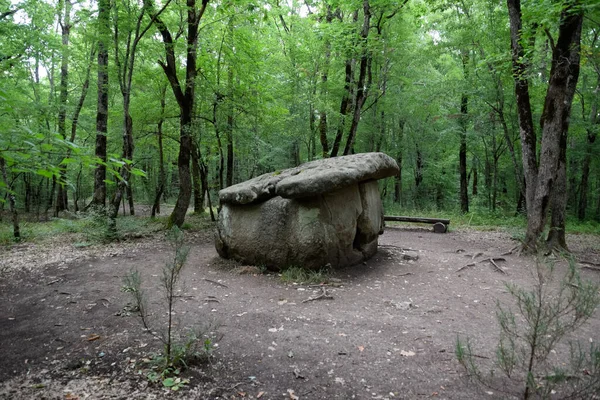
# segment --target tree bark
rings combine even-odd
[[[109,18],[110,16],[110,0],[98,0],[99,8],[98,18],[99,26],[98,53],[98,94],[96,124],[96,136],[95,155],[100,161],[96,166],[94,176],[94,193],[91,205],[97,210],[105,212],[106,200],[106,182],[107,138],[109,77],[108,76],[108,41],[110,34]]]
[[[371,12],[368,0],[363,0],[363,25],[360,33],[361,41],[361,56],[359,66],[359,75],[356,87],[356,95],[354,99],[353,110],[353,116],[343,155],[351,154],[353,150],[357,130],[361,115],[362,108],[366,100],[371,82],[371,74],[368,75],[369,79],[365,82],[367,76],[367,72],[372,62],[372,57],[368,47],[368,37],[370,29]]]
[[[160,214],[160,202],[166,183],[166,178],[164,166],[163,134],[162,130],[162,126],[164,122],[164,116],[166,105],[166,85],[161,90],[161,97],[160,101],[161,107],[161,111],[160,118],[157,125],[157,135],[159,155],[159,178],[156,189],[154,201],[151,213],[151,218],[155,218],[157,212]]]
[[[169,82],[180,109],[180,143],[178,156],[179,192],[175,207],[169,218],[169,225],[182,226],[189,206],[192,189],[190,169],[190,158],[192,147],[192,118],[197,70],[197,52],[199,23],[206,9],[209,0],[202,0],[201,6],[197,8],[196,0],[187,0],[186,72],[184,90],[181,86],[177,74],[176,61],[173,38],[169,30],[157,14],[152,13],[157,27],[162,36],[165,49],[166,62],[160,61],[161,66]]]
[[[552,188],[551,201],[551,225],[547,240],[548,248],[563,251],[568,251],[565,234],[566,217],[567,189],[567,172],[566,164],[567,132],[564,131],[560,139],[560,151],[558,169],[556,175],[556,180]]]
[[[340,106],[340,118],[331,151],[330,157],[337,157],[345,128],[345,122],[348,112],[349,114],[352,95],[352,89],[353,63],[353,59],[347,59],[345,63],[345,81],[344,92]]]
[[[194,213],[198,214],[202,214],[204,211],[204,206],[205,192],[204,181],[202,178],[202,169],[200,166],[201,159],[201,155],[197,144],[194,143],[192,150],[192,173],[193,187],[194,209]]]
[[[582,171],[579,194],[578,209],[578,219],[582,221],[586,218],[586,211],[588,204],[589,179],[590,167],[592,158],[593,148],[596,138],[596,130],[600,122],[600,118],[598,118],[598,105],[600,94],[600,75],[599,75],[593,100],[587,129],[587,136],[586,151],[582,165]]]
[[[552,64],[548,89],[540,122],[542,129],[542,139],[539,166],[533,206],[528,206],[528,226],[524,245],[528,248],[537,248],[538,240],[545,226],[548,208],[551,202],[557,204],[552,213],[558,213],[557,220],[552,223],[551,230],[563,236],[557,243],[564,242],[564,218],[566,199],[562,199],[566,194],[566,172],[561,172],[565,178],[556,179],[561,167],[561,159],[565,159],[567,137],[572,101],[578,80],[580,67],[580,43],[583,18],[583,11],[579,9],[579,3],[569,3],[561,15],[558,40],[553,50]],[[553,195],[558,198],[552,200]],[[566,163],[562,168],[566,169]],[[566,248],[566,244],[560,247]]]
[[[583,14],[578,1],[569,2],[561,14],[558,39],[553,49],[550,79],[540,123],[542,130],[542,135],[539,168],[536,163],[536,140],[531,117],[531,110],[527,80],[524,76],[527,67],[523,62],[525,53],[521,43],[521,34],[522,28],[520,0],[507,0],[509,10],[513,64],[522,147],[524,171],[526,184],[527,222],[527,231],[523,246],[526,250],[537,251],[540,243],[540,237],[546,224],[547,213],[550,205],[552,192],[559,193],[564,189],[556,186],[562,143],[567,143],[561,139],[567,134],[572,101],[579,74],[580,44]],[[565,227],[557,227],[559,231]]]
[[[402,203],[402,172],[403,152],[404,148],[403,139],[404,134],[405,120],[400,119],[398,125],[398,132],[396,137],[393,143],[396,148],[396,156],[395,158],[399,168],[399,172],[394,178],[394,202],[398,203]]]
[[[538,169],[536,151],[536,135],[534,130],[529,91],[529,82],[526,75],[528,66],[525,62],[525,51],[521,42],[522,29],[521,10],[520,0],[507,0],[509,14],[513,72],[513,76],[515,83],[515,88],[521,145],[526,194],[526,201],[527,207],[532,204],[535,193],[536,182]],[[531,218],[528,211],[528,220]]]
[[[59,12],[59,24],[61,28],[62,47],[61,52],[61,74],[60,78],[58,124],[58,132],[64,140],[66,137],[66,113],[68,94],[69,62],[69,40],[71,25],[71,7],[72,5],[70,0],[62,0],[58,2]],[[58,188],[54,214],[57,218],[59,212],[68,209],[68,199],[65,184],[67,177],[66,165],[59,166],[59,184]],[[64,16],[63,13],[63,4],[64,6]]]
[[[318,127],[319,135],[322,151],[322,158],[327,158],[329,155],[329,150],[327,134],[328,133],[327,114],[324,100],[322,100],[323,105],[320,107],[319,114],[319,122]],[[322,99],[325,99],[327,92],[327,85],[331,54],[331,44],[328,38],[326,39],[325,46],[325,57],[324,66],[321,75],[321,87],[320,91]],[[326,23],[330,24],[333,19],[333,14],[331,10],[331,6],[327,5]]]
[[[16,206],[16,202],[14,194],[12,191],[12,184],[9,183],[8,176],[6,169],[6,163],[4,158],[0,155],[0,168],[2,175],[3,180],[6,185],[7,195],[9,202],[9,207],[11,214],[11,218],[13,226],[13,236],[16,241],[20,241],[21,237],[20,232],[20,227],[19,223],[18,212]]]

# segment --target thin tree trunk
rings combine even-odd
[[[151,214],[151,218],[155,218],[157,212],[160,214],[160,205],[161,197],[165,188],[166,180],[164,165],[163,135],[162,128],[164,121],[164,115],[166,104],[166,85],[161,90],[161,97],[160,101],[161,107],[161,111],[160,118],[157,125],[157,133],[159,156],[159,177],[152,209]]]
[[[325,106],[325,99],[328,92],[327,85],[330,62],[331,54],[331,44],[328,37],[325,42],[325,58],[323,70],[321,76],[321,88],[320,92],[322,99],[322,105],[319,112],[319,120],[318,129],[322,152],[322,158],[326,158],[329,157],[329,151],[327,134],[328,130],[327,119],[327,114]],[[333,19],[333,14],[331,10],[331,6],[327,5],[326,23],[330,25]]]
[[[478,192],[478,172],[477,165],[475,160],[473,160],[472,173],[473,173],[472,186],[472,194],[473,196],[477,196]]]
[[[95,155],[101,162],[96,165],[94,176],[94,193],[91,205],[97,210],[105,212],[106,200],[106,174],[107,148],[108,98],[109,83],[108,70],[108,42],[110,34],[110,28],[109,24],[110,14],[110,0],[98,0],[98,5],[99,9],[98,16],[99,28],[98,51],[98,94],[96,124],[96,138]]]
[[[461,116],[460,121],[461,128],[460,133],[459,160],[460,198],[461,212],[465,213],[469,212],[468,183],[467,174],[467,145],[468,115],[468,95],[464,92],[461,96],[460,111]],[[469,55],[467,50],[461,50],[461,58],[464,76],[466,81],[468,78],[468,67]]]
[[[198,214],[202,214],[204,211],[204,194],[205,194],[201,171],[200,162],[201,155],[200,155],[198,146],[194,143],[192,150],[192,175],[193,187],[194,209],[194,213]]]
[[[336,135],[333,142],[330,157],[337,157],[345,128],[345,121],[350,108],[350,102],[352,95],[352,89],[353,61],[352,59],[347,59],[345,63],[345,81],[344,92],[340,106],[340,120],[338,124]]]
[[[6,167],[6,163],[4,158],[0,156],[0,168],[2,175],[3,180],[6,185],[7,195],[9,202],[9,207],[11,214],[11,218],[13,226],[13,235],[16,241],[20,241],[21,238],[20,233],[20,228],[17,208],[16,207],[16,202],[15,197],[13,192],[12,194],[12,184],[9,183]]]
[[[578,211],[578,217],[582,222],[585,218],[588,203],[589,180],[590,167],[592,158],[593,148],[596,138],[596,130],[598,125],[600,125],[600,118],[598,118],[598,103],[600,95],[600,76],[599,74],[594,97],[592,101],[592,104],[589,121],[589,126],[587,129],[587,136],[586,151],[582,165],[582,171],[579,194]]]
[[[527,77],[527,73],[528,65],[523,61],[527,59],[525,56],[525,51],[521,43],[522,25],[520,0],[507,0],[509,14],[512,56],[513,72],[519,124],[526,195],[526,204],[528,209],[530,204],[533,204],[538,170],[536,154],[536,135],[534,131],[529,92],[529,83]],[[529,214],[528,210],[528,221],[532,218]]]
[[[61,74],[60,78],[58,124],[58,132],[61,136],[63,140],[66,139],[66,113],[68,94],[69,62],[69,40],[71,25],[71,7],[72,5],[70,0],[60,0],[58,4],[59,10],[59,24],[61,28],[62,45],[61,54]],[[59,212],[68,209],[68,199],[65,184],[67,177],[66,164],[59,167],[59,183],[57,191],[57,195],[54,214],[57,218]],[[63,3],[64,5],[64,16],[63,13]]]
[[[359,77],[356,86],[356,94],[353,106],[353,116],[343,155],[351,154],[353,150],[355,140],[362,109],[367,97],[370,84],[371,84],[372,75],[368,73],[368,78],[366,83],[367,73],[371,66],[372,56],[368,48],[368,38],[370,27],[371,14],[369,0],[363,0],[363,26],[360,33],[361,41],[361,56],[359,66]]]
[[[405,120],[399,119],[398,127],[397,136],[393,142],[394,146],[396,146],[396,156],[395,158],[399,168],[399,172],[394,178],[394,202],[398,203],[402,203],[402,173],[403,153],[404,147],[403,140],[404,134]]]

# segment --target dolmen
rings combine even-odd
[[[218,195],[222,207],[219,214],[216,237],[216,248],[220,256],[250,264],[277,270],[292,266],[315,269],[346,266],[358,263],[372,257],[377,251],[378,237],[384,230],[383,208],[376,180],[397,175],[399,169],[395,160],[383,153],[364,153],[312,161],[290,169],[265,174],[221,190]]]

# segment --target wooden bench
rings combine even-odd
[[[418,217],[396,216],[384,216],[384,221],[408,222],[417,223],[422,223],[433,224],[434,232],[439,233],[443,233],[447,232],[448,226],[450,223],[449,219],[434,218]]]

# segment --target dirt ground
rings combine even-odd
[[[484,365],[493,359],[499,331],[495,316],[497,300],[506,306],[515,305],[505,287],[506,281],[529,288],[534,282],[532,258],[507,254],[497,264],[506,274],[500,272],[485,258],[498,257],[518,244],[505,232],[494,231],[454,230],[445,234],[435,234],[424,228],[387,227],[376,256],[363,264],[333,272],[327,286],[284,284],[279,276],[252,273],[252,269],[221,260],[215,252],[211,232],[193,232],[187,236],[192,247],[182,279],[183,287],[175,305],[178,328],[217,326],[218,344],[209,362],[189,368],[184,374],[191,382],[177,394],[150,383],[138,371],[144,367],[143,359],[160,348],[160,343],[142,328],[139,318],[126,312],[129,296],[121,290],[123,277],[132,267],[140,270],[150,297],[151,320],[162,321],[166,315],[159,288],[161,268],[173,254],[161,234],[111,245],[79,248],[62,240],[50,248],[29,243],[1,249],[0,258],[6,272],[0,278],[0,399],[124,399],[169,398],[226,399],[453,399],[510,398],[508,394],[469,382],[454,353],[457,335],[470,338],[478,358]],[[570,236],[568,240],[577,257],[600,264],[600,242],[597,236]],[[590,321],[576,332],[575,339],[600,342],[600,313],[598,309]],[[600,283],[600,271],[582,268],[581,276]],[[560,349],[550,356],[558,363],[564,355]],[[324,293],[332,298],[306,301]],[[516,388],[504,385],[505,391]]]

